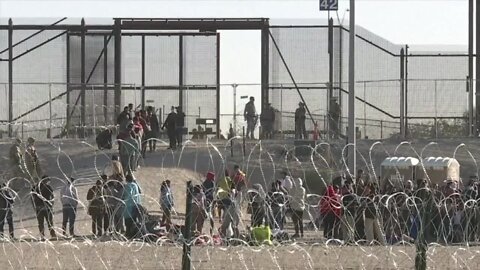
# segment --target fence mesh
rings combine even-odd
[[[271,33],[278,46],[278,50],[271,41],[270,56],[270,81],[273,86],[270,91],[270,100],[275,108],[279,108],[283,113],[293,113],[297,107],[300,97],[287,71],[286,66],[291,70],[293,78],[299,85],[301,94],[305,96],[310,111],[319,112],[329,118],[328,90],[329,80],[328,28],[321,26],[296,26],[294,27],[272,27]],[[359,130],[363,132],[362,137],[377,138],[398,135],[399,128],[389,130],[387,134],[375,127],[367,127],[365,122],[370,121],[377,122],[377,126],[386,121],[400,123],[400,99],[402,83],[400,75],[401,65],[400,53],[402,46],[394,44],[358,26],[355,40],[356,116],[365,120],[357,123]],[[408,60],[405,64],[408,71],[406,110],[411,128],[415,129],[417,124],[428,125],[433,131],[435,119],[442,116],[451,126],[456,119],[464,118],[468,109],[468,93],[466,93],[467,56],[450,51],[440,57],[438,52],[409,52]],[[334,27],[332,40],[333,68],[333,88],[332,97],[339,103],[342,117],[348,115],[348,49],[349,31],[342,27]],[[327,130],[329,122],[318,116],[319,127]],[[346,126],[340,121],[340,133],[345,134]],[[466,135],[466,129],[460,125],[458,134]],[[311,122],[307,120],[307,130],[313,130]],[[285,123],[281,126],[293,126],[293,123]],[[302,90],[307,86],[311,86],[311,90]],[[279,87],[275,85],[290,85],[287,87]],[[280,52],[285,60],[284,64],[281,58]],[[454,99],[453,105],[449,100]],[[442,134],[447,136],[447,131]]]

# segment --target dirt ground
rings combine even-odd
[[[192,269],[331,269],[414,269],[415,249],[411,246],[375,247],[365,247],[312,245],[306,246],[296,244],[287,246],[271,247],[194,247],[192,251],[191,260]],[[5,256],[0,256],[0,264],[3,269],[150,269],[181,269],[182,248],[178,246],[153,246],[140,243],[130,243],[112,242],[94,243],[88,242],[82,242],[26,243],[4,244],[1,253]],[[480,248],[440,247],[430,247],[428,255],[428,269],[478,269],[480,262]]]

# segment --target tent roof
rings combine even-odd
[[[415,158],[411,157],[387,157],[381,164],[381,166],[386,167],[410,167],[415,166],[419,164],[419,160]]]
[[[428,157],[424,159],[423,160],[423,165],[424,167],[443,168],[447,168],[451,166],[455,166],[458,167],[460,166],[457,160],[453,158],[445,157]]]

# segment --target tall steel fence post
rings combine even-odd
[[[12,48],[13,40],[13,22],[11,18],[10,18],[8,22],[9,27],[8,28],[8,48],[9,46],[8,55],[8,90],[9,88],[8,95],[8,121],[9,119],[8,131],[9,137],[13,137],[13,127],[12,129],[13,122],[12,124],[13,118],[13,46]]]
[[[190,240],[191,242],[192,219],[192,195],[193,189],[192,182],[188,180],[187,185],[186,207],[185,220],[185,225],[183,249],[182,264],[182,270],[191,270],[191,245]]]
[[[95,86],[92,85],[92,106],[93,118],[92,116],[93,122],[93,135],[95,139],[96,137],[96,107],[95,100],[96,102]]]
[[[49,89],[49,127],[48,134],[47,138],[50,139],[52,138],[52,88],[51,90],[52,85],[50,84],[48,85]]]
[[[348,109],[348,126],[347,143],[352,145],[348,149],[348,167],[351,175],[355,178],[356,170],[356,134],[355,111],[355,0],[350,0],[350,18],[349,41],[349,68],[348,72],[349,78],[349,86]]]

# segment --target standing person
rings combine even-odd
[[[74,227],[76,218],[76,214],[78,202],[78,197],[77,188],[73,185],[74,179],[72,178],[68,178],[65,185],[61,190],[60,194],[61,196],[62,208],[63,212],[62,231],[64,236],[67,236],[66,230],[68,222],[69,228],[68,226],[70,237],[76,237],[74,231]]]
[[[125,180],[124,169],[121,162],[120,161],[118,156],[116,155],[112,155],[112,175],[110,176],[110,180],[111,179],[119,181],[123,181]]]
[[[339,130],[340,118],[341,114],[341,110],[340,106],[336,97],[335,96],[332,100],[330,108],[329,116],[329,120],[330,132],[333,134],[329,134],[334,138],[338,138]]]
[[[38,223],[38,226],[42,242],[45,238],[44,226],[45,220],[49,229],[51,238],[55,239],[57,236],[53,227],[53,215],[54,195],[53,190],[49,183],[50,183],[50,178],[47,176],[43,176],[39,183],[35,185],[32,191],[32,202],[35,210]]]
[[[264,225],[266,222],[266,200],[266,196],[265,192],[263,188],[260,184],[254,184],[253,187],[254,191],[252,192],[251,205],[252,209],[251,218],[251,227],[258,227]]]
[[[119,125],[121,127],[125,126],[125,125],[128,121],[132,120],[132,119],[129,108],[128,106],[125,106],[123,111],[121,112],[117,118],[117,125]]]
[[[108,187],[106,191],[107,193],[106,197],[107,201],[107,210],[110,216],[109,221],[109,226],[111,231],[115,233],[125,233],[123,216],[124,212],[124,204],[123,200],[124,188],[123,179],[114,179],[109,181],[108,182]]]
[[[245,105],[244,114],[244,118],[247,123],[247,128],[246,137],[251,139],[255,139],[254,134],[257,118],[257,114],[256,109],[254,103],[255,100],[253,96],[251,96],[248,103]]]
[[[206,217],[207,219],[206,202],[206,198],[201,185],[197,185],[193,187],[193,205],[192,203],[193,226],[192,231],[196,234],[202,234],[204,224]]]
[[[87,195],[87,200],[89,203],[88,209],[88,213],[92,219],[92,231],[93,235],[97,237],[101,237],[103,233],[102,232],[102,224],[105,213],[105,208],[103,200],[103,184],[102,180],[97,180],[95,185],[88,190]]]
[[[112,130],[108,128],[102,131],[97,135],[96,140],[97,146],[99,150],[108,149],[112,149]]]
[[[218,189],[217,189],[216,193],[218,210],[219,221],[221,224],[223,218],[222,214],[222,210],[225,211],[226,209],[224,205],[223,204],[224,200],[229,196],[234,186],[233,182],[229,175],[229,171],[225,169],[225,173],[224,178],[220,179],[217,184]]]
[[[182,108],[183,107],[179,106],[175,108],[177,112],[176,115],[176,128],[175,126],[176,134],[176,139],[177,143],[176,146],[180,148],[181,147],[182,147],[183,140],[183,136],[185,123],[185,114],[182,110]]]
[[[323,196],[320,202],[320,209],[321,213],[324,218],[324,238],[328,240],[329,239],[333,239],[334,237],[335,228],[337,224],[340,217],[341,211],[341,206],[339,197],[332,185],[329,185],[325,196]]]
[[[286,202],[286,190],[281,187],[280,181],[273,181],[270,192],[268,193],[268,197],[270,208],[271,213],[270,214],[271,218],[270,219],[270,225],[271,229],[283,230],[284,226],[284,222],[285,218],[284,218]]]
[[[293,182],[292,178],[288,172],[289,171],[285,170],[281,172],[281,185],[288,193],[293,187]]]
[[[215,181],[215,174],[212,172],[208,172],[205,180],[202,184],[202,189],[205,195],[206,200],[205,203],[205,207],[210,224],[210,234],[214,233],[213,232],[214,224],[213,216],[214,196],[216,188]]]
[[[140,124],[142,125],[143,133],[141,137],[141,142],[142,148],[141,146],[142,152],[142,156],[145,157],[148,141],[147,142],[149,135],[150,137],[151,129],[151,125],[150,120],[145,110],[140,110],[139,115]]]
[[[140,154],[140,147],[138,139],[134,137],[134,133],[132,131],[128,136],[122,143],[120,154],[122,162],[122,166],[125,171],[129,173],[136,170],[138,166],[137,162]]]
[[[18,177],[22,177],[24,174],[24,165],[23,167],[24,162],[24,158],[23,153],[21,146],[22,145],[22,141],[20,138],[16,138],[13,145],[11,147],[9,153],[10,164],[12,173],[12,178]]]
[[[174,206],[174,201],[173,194],[171,190],[171,181],[167,179],[162,183],[160,191],[160,205],[162,209],[163,214],[162,217],[161,224],[166,226],[166,230],[169,231],[171,227],[172,223],[171,216],[171,212]]]
[[[342,190],[342,204],[343,208],[342,221],[342,232],[343,240],[347,243],[353,243],[355,240],[355,216],[358,206],[358,200],[357,196],[354,191],[353,180],[350,178],[346,178],[344,186]]]
[[[268,107],[263,111],[260,117],[260,122],[262,127],[263,139],[273,139],[274,129],[275,115],[275,111],[271,104],[272,103],[268,103]]]
[[[176,148],[176,119],[177,115],[176,115],[174,106],[171,106],[171,111],[168,115],[163,124],[161,128],[162,130],[166,127],[167,128],[167,132],[169,139],[169,147],[166,149],[170,149],[175,150]]]
[[[376,192],[373,183],[369,183],[365,188],[364,193],[367,196],[364,201],[365,211],[365,233],[367,242],[371,244],[375,240],[379,242],[380,244],[385,245],[386,240],[384,235],[382,231],[382,228],[380,224],[379,213],[376,200]]]
[[[147,109],[148,119],[149,117],[151,130],[149,133],[148,139],[149,145],[149,151],[152,152],[156,150],[156,139],[158,138],[160,130],[160,126],[158,118],[153,107],[150,105]]]
[[[304,233],[303,226],[303,213],[305,209],[305,199],[306,191],[302,184],[302,179],[297,177],[294,181],[294,185],[290,193],[290,206],[292,210],[292,217],[294,225],[295,231],[294,238],[299,237],[303,238]]]
[[[241,203],[243,202],[243,193],[247,186],[245,173],[241,170],[239,165],[234,165],[234,170],[233,181],[234,187],[233,187],[236,191],[236,198],[239,199],[239,205],[237,206],[241,207]]]
[[[123,198],[125,203],[124,217],[125,221],[126,231],[125,235],[128,239],[132,239],[137,235],[139,228],[137,225],[137,223],[140,217],[140,213],[139,208],[141,203],[140,192],[139,188],[136,182],[135,182],[132,174],[128,174],[126,178],[126,184],[124,190]]]
[[[133,120],[134,115],[135,117],[135,112],[134,105],[131,103],[129,103],[128,106],[128,111],[129,119],[132,120]]]
[[[223,219],[223,221],[219,229],[219,232],[222,237],[239,237],[239,232],[238,227],[240,220],[240,209],[238,203],[239,200],[236,198],[237,194],[235,189],[232,189],[230,194],[223,199],[222,202],[225,209],[225,213]],[[233,235],[228,235],[229,228],[232,228]]]
[[[12,209],[14,201],[14,198],[11,193],[8,186],[3,182],[0,186],[0,238],[6,239],[4,232],[4,225],[6,221],[8,223],[10,238],[12,240],[14,240],[14,234],[13,217],[12,219],[13,213]]]
[[[130,138],[132,131],[133,133],[134,124],[132,120],[130,120],[124,125],[126,126],[121,127],[120,131],[116,138],[118,143],[118,147],[120,160],[123,168],[127,169],[127,165],[129,162],[129,158],[127,154],[126,156],[126,152],[125,147],[126,143],[125,141],[129,138]]]
[[[41,177],[42,173],[40,163],[36,149],[35,144],[35,139],[31,137],[30,136],[27,140],[27,145],[25,153],[25,162],[27,170],[30,176],[35,181]]]
[[[306,114],[305,104],[301,102],[300,102],[298,107],[295,112],[295,138],[298,139],[308,139],[308,137],[305,126]]]

